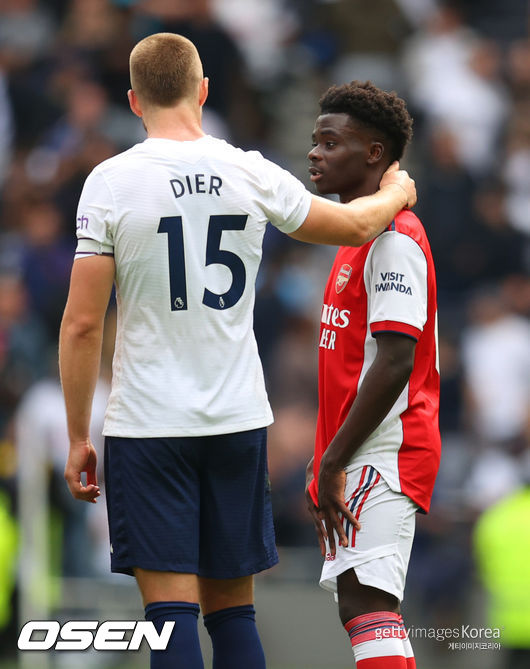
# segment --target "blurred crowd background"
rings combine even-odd
[[[108,575],[106,520],[102,503],[89,509],[70,498],[61,476],[68,447],[57,369],[57,339],[75,245],[76,204],[85,178],[96,164],[144,139],[144,129],[127,107],[128,55],[135,42],[153,32],[170,31],[187,35],[198,47],[211,88],[203,119],[206,131],[248,149],[256,149],[294,173],[310,187],[307,156],[320,95],[331,84],[366,78],[405,97],[414,119],[414,140],[402,164],[416,179],[419,201],[415,209],[428,231],[437,268],[440,330],[442,463],[430,515],[420,518],[408,577],[408,597],[421,613],[423,624],[451,626],[464,619],[477,583],[483,580],[492,621],[502,608],[519,606],[523,628],[506,632],[504,642],[514,648],[530,648],[530,568],[513,569],[513,557],[530,535],[530,503],[523,493],[530,485],[530,68],[529,9],[527,0],[123,0],[0,0],[0,655],[15,654],[21,553],[31,561],[31,535],[20,524],[21,492],[38,484],[45,487],[54,538],[50,569],[67,577]],[[303,496],[305,466],[312,452],[317,407],[317,352],[321,297],[335,250],[296,243],[271,228],[266,236],[255,311],[255,327],[276,422],[270,429],[270,467],[279,548],[317,546]],[[94,415],[94,440],[98,441],[110,374],[114,312],[111,305]],[[502,556],[495,553],[498,531],[487,531],[488,512],[496,511],[494,526],[505,528]],[[520,500],[518,524],[508,522],[513,496]],[[490,568],[494,558],[509,572],[498,588],[501,567]]]

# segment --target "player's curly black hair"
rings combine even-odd
[[[349,83],[338,86],[332,86],[324,93],[319,102],[321,114],[334,113],[344,113],[366,126],[374,128],[381,132],[389,140],[390,161],[399,160],[402,156],[406,146],[412,137],[412,119],[406,107],[405,101],[397,96],[396,92],[387,92],[377,87],[370,81],[362,82],[355,80]]]

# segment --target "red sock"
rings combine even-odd
[[[406,660],[407,664],[407,669],[416,669],[416,664],[414,655],[411,643],[407,632],[406,636],[403,640],[404,647]],[[400,616],[401,621],[403,628],[406,633],[406,628],[405,628],[402,617]]]
[[[413,669],[412,665],[408,665],[403,641],[406,637],[406,632],[400,615],[392,612],[382,611],[357,616],[345,624],[345,628],[350,637],[356,663],[358,669]]]

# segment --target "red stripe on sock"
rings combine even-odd
[[[368,658],[356,661],[356,665],[357,669],[409,669],[406,660],[403,656],[386,656],[384,657],[378,657]]]
[[[402,639],[406,638],[406,631],[399,621],[399,617],[397,613],[384,611],[382,612],[376,612],[359,616],[347,622],[344,626],[350,637],[352,646],[369,641],[376,641],[384,639]]]
[[[387,620],[390,619],[394,620],[399,623],[402,619],[401,616],[393,611],[375,611],[372,613],[364,613],[360,616],[356,616],[343,625],[349,634],[353,628],[362,625],[383,619]]]
[[[361,626],[384,620],[391,620],[399,624],[402,620],[399,614],[391,611],[378,611],[376,612],[368,613],[357,616],[346,622],[344,626],[346,630],[349,634],[354,627]]]

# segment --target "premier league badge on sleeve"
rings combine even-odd
[[[351,276],[352,270],[351,266],[347,264],[343,264],[339,271],[336,279],[335,288],[337,294],[342,292],[346,286]]]

